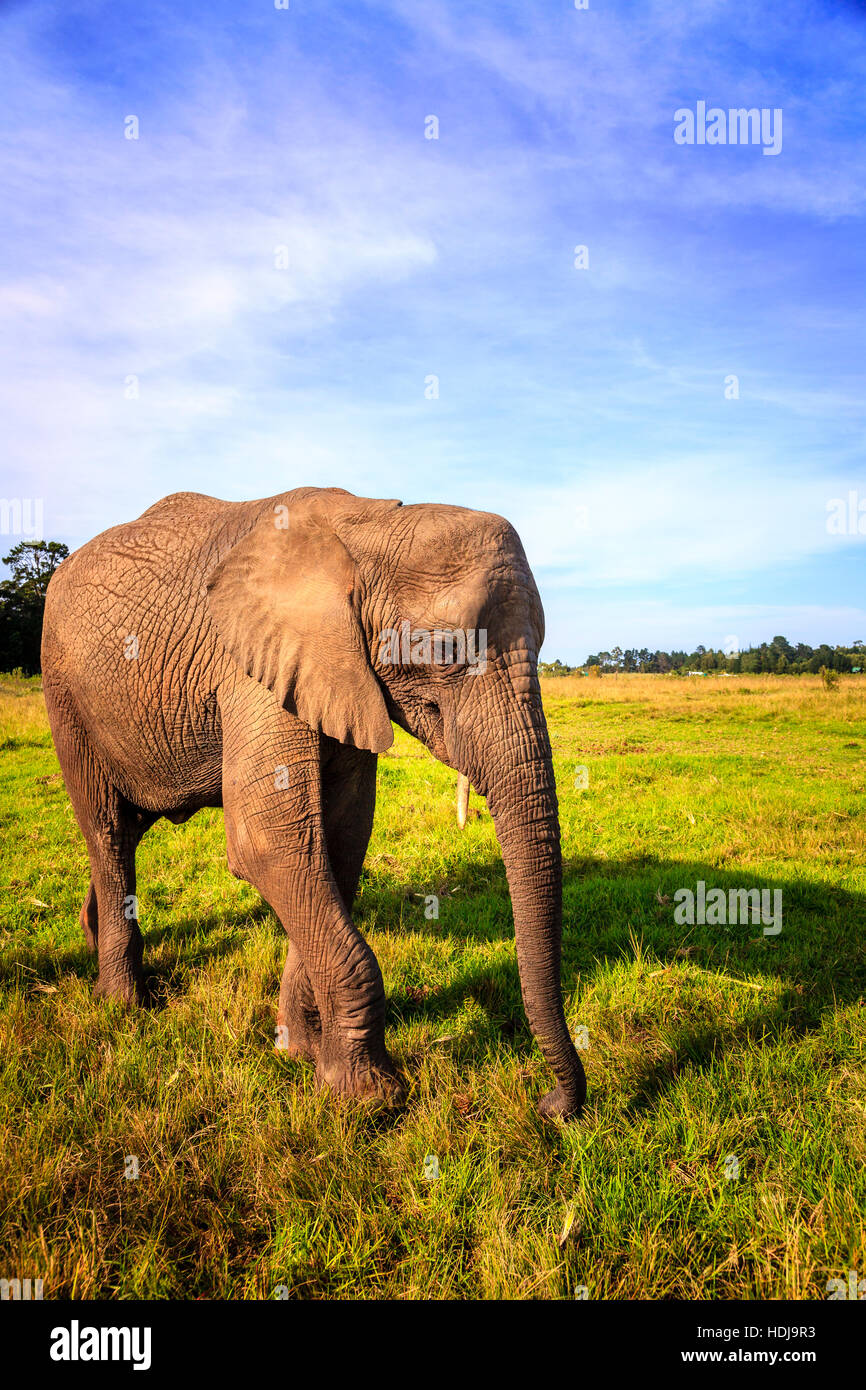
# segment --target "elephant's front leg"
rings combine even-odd
[[[323,819],[328,857],[332,873],[347,912],[351,913],[373,825],[376,795],[376,754],[344,745],[330,738],[321,738],[321,776]],[[305,1061],[318,1061],[321,1044],[321,1018],[303,960],[295,943],[290,941],[281,987],[277,1024],[277,1048]]]
[[[285,711],[265,689],[249,681],[222,706],[224,750],[223,794],[229,861],[233,871],[253,884],[278,914],[292,942],[280,1001],[292,1010],[284,1025],[298,1037],[298,1024],[305,1023],[307,1035],[318,1042],[317,1078],[336,1092],[396,1104],[403,1101],[403,1088],[384,1041],[384,986],[377,960],[352,923],[331,869],[322,797],[319,737]],[[306,985],[308,981],[322,1029],[318,1040]]]

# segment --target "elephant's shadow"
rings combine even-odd
[[[829,886],[722,869],[699,860],[666,860],[642,854],[624,861],[573,860],[564,864],[562,966],[563,991],[573,1004],[605,963],[634,959],[636,939],[653,972],[685,961],[706,972],[736,980],[757,975],[784,982],[782,993],[771,1000],[758,993],[746,1019],[732,1025],[684,1021],[677,1043],[662,1061],[649,1061],[636,1076],[628,1109],[651,1108],[685,1067],[704,1071],[718,1055],[749,1041],[774,1040],[785,1034],[804,1035],[819,1029],[824,1011],[862,998],[866,984],[866,896]],[[416,990],[392,995],[391,1014],[401,1020],[425,1021],[447,1033],[447,1020],[474,998],[488,1022],[461,1043],[458,1055],[477,1058],[497,1036],[523,1059],[534,1046],[522,1006],[515,958],[491,965],[468,965],[453,983],[429,994]],[[416,920],[412,929],[465,942],[509,939],[514,933],[502,860],[492,858],[476,867],[484,889],[449,900],[440,921]],[[698,882],[725,890],[749,888],[782,892],[782,929],[778,936],[763,936],[763,925],[678,925],[674,918],[676,889],[695,889]],[[376,888],[366,897],[380,931],[400,920],[405,893]],[[472,903],[484,894],[483,928],[473,920]],[[464,868],[456,859],[452,867],[455,879]]]
[[[146,1006],[157,1010],[163,1007],[170,991],[183,994],[185,987],[184,970],[191,965],[199,965],[231,955],[242,945],[245,935],[244,927],[251,921],[276,920],[268,904],[260,901],[241,910],[231,906],[202,916],[181,918],[169,925],[143,928]],[[97,956],[87,951],[82,940],[81,945],[60,950],[48,945],[32,948],[28,954],[27,972],[37,974],[41,983],[50,984],[70,975],[95,982],[97,974]],[[17,978],[22,966],[21,961],[0,961],[0,980]],[[154,947],[167,947],[156,961],[153,956]]]
[[[838,888],[721,869],[701,861],[665,860],[644,855],[621,861],[585,859],[564,864],[562,974],[565,998],[574,1001],[606,963],[633,959],[636,941],[653,971],[683,962],[736,979],[757,974],[786,983],[780,998],[763,1001],[759,992],[748,1018],[735,1025],[684,1023],[676,1046],[660,1061],[649,1061],[635,1076],[629,1110],[652,1108],[684,1067],[706,1069],[719,1053],[745,1042],[816,1031],[824,1010],[862,998],[866,977],[863,944],[866,926],[866,896]],[[435,1035],[450,1034],[449,1022],[472,1001],[476,1006],[471,1029],[450,1040],[452,1054],[461,1062],[478,1062],[492,1046],[503,1044],[523,1060],[535,1047],[523,1011],[515,956],[481,964],[470,950],[451,982],[436,988],[403,983],[389,990],[387,1022],[425,1023]],[[362,931],[372,925],[380,936],[411,931],[468,945],[511,939],[513,930],[507,884],[501,860],[492,856],[473,865],[475,887],[466,879],[465,862],[456,855],[442,867],[443,877],[462,886],[459,895],[443,898],[440,918],[429,921],[417,905],[407,928],[407,891],[365,876],[353,916]],[[187,967],[234,954],[243,945],[245,923],[270,919],[280,938],[283,930],[264,901],[241,909],[235,906],[144,931],[146,975],[152,1006],[159,1008],[170,994],[184,991]],[[783,921],[779,936],[763,937],[761,926],[679,926],[674,919],[673,893],[701,881],[708,887],[782,889]],[[43,982],[68,974],[95,976],[95,962],[82,947],[62,952],[39,950],[29,958]]]

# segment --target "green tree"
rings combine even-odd
[[[42,622],[47,585],[56,568],[70,552],[62,542],[20,541],[2,561],[11,569],[12,578],[0,582],[0,670],[6,671],[19,668],[29,675],[39,673]]]

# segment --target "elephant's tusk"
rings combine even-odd
[[[462,773],[458,773],[456,806],[457,812],[457,822],[460,829],[464,828],[467,820],[469,799],[470,784],[468,778]]]

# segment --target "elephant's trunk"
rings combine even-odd
[[[557,799],[550,747],[539,696],[530,715],[524,705],[518,728],[512,727],[508,738],[499,740],[497,750],[474,784],[485,791],[503,856],[512,901],[518,965],[524,1007],[531,1030],[558,1081],[556,1089],[541,1099],[541,1113],[566,1117],[579,1114],[586,1095],[585,1075],[565,1021],[560,974],[562,913],[562,872]]]

